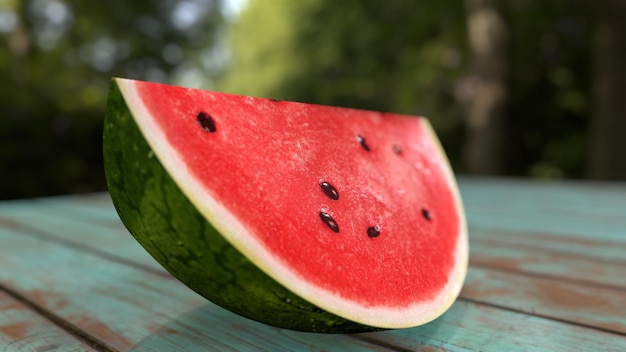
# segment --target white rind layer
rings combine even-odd
[[[182,158],[169,143],[164,132],[153,121],[150,113],[139,97],[135,87],[135,81],[126,79],[116,78],[115,80],[138,126],[147,142],[171,177],[200,213],[238,250],[252,262],[273,279],[296,294],[322,309],[349,320],[366,325],[383,328],[407,328],[424,324],[443,314],[453,303],[460,293],[466,274],[468,258],[468,240],[465,214],[455,178],[442,148],[428,120],[422,120],[442,160],[446,161],[444,169],[448,184],[453,192],[459,216],[459,232],[454,266],[448,282],[438,295],[431,300],[397,308],[386,306],[367,306],[345,298],[312,284],[304,279],[294,271],[288,268],[251,235],[232,213],[218,202],[213,195],[190,174]]]

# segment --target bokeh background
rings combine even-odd
[[[109,79],[117,76],[280,99],[425,115],[431,119],[457,173],[556,179],[626,180],[626,0],[585,1],[581,0],[450,0],[428,1],[398,0],[372,1],[342,0],[118,0],[96,1],[62,0],[0,0],[0,199],[106,190],[101,153],[101,136]]]

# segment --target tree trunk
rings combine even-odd
[[[27,4],[23,1],[15,3],[15,8],[11,9],[15,12],[18,18],[18,23],[16,28],[10,33],[8,42],[11,53],[16,56],[22,58],[28,56],[32,48],[32,32],[26,15],[27,9]]]
[[[506,53],[508,38],[507,28],[502,17],[495,8],[495,1],[485,0],[465,0],[469,41],[474,63],[473,73],[476,83],[476,89],[469,104],[467,114],[467,132],[463,155],[464,160],[469,172],[487,174],[495,174],[504,172],[505,142],[505,122],[504,109],[507,98],[506,78],[508,69]]]
[[[595,179],[612,180],[626,180],[626,33],[626,0],[607,0],[602,2],[597,14],[594,43],[594,82],[593,91],[594,107],[591,131],[590,176]]]

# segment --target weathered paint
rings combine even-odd
[[[60,197],[22,201],[13,201],[0,203],[0,227],[19,228],[21,232],[25,233],[31,236],[64,242],[68,245],[77,244],[78,246],[89,245],[107,254],[132,259],[161,272],[167,272],[137,243],[128,243],[129,234],[120,221],[110,201],[106,203],[107,207],[102,209],[94,208],[81,203],[84,197],[77,197],[73,205]],[[92,246],[95,242],[98,246]],[[103,230],[106,235],[102,236]],[[20,223],[15,221],[21,219]]]
[[[454,351],[516,351],[593,350],[626,351],[624,270],[626,266],[626,250],[614,235],[626,208],[626,184],[536,183],[517,180],[461,179],[461,187],[470,216],[471,266],[462,299],[440,318],[420,328],[354,335],[330,336],[284,331],[242,319],[207,302],[171,278],[143,269],[154,265],[153,259],[143,253],[134,240],[121,228],[106,194],[72,197],[0,202],[0,264],[0,279],[0,283],[15,290],[43,308],[47,309],[121,351],[138,350],[202,351],[209,349],[221,351],[262,349],[275,351],[288,350],[385,350],[384,346],[399,350],[436,349]],[[23,346],[11,337],[30,331],[27,352],[49,342],[48,336],[75,343],[75,339],[30,309],[17,309],[19,302],[0,306],[0,346]],[[569,213],[580,226],[571,237],[572,224],[562,223]],[[81,347],[60,344],[59,351],[85,350]],[[23,330],[32,321],[38,321],[41,330]],[[506,220],[490,220],[489,213],[493,209],[494,218],[506,213]],[[519,224],[535,218],[543,219],[535,224]],[[514,219],[517,212],[523,213],[522,219]],[[32,331],[53,331],[41,335]]]
[[[247,320],[217,307],[191,291],[173,278],[160,276],[137,268],[79,251],[63,242],[42,240],[11,229],[0,228],[0,241],[2,248],[0,259],[0,267],[13,269],[0,271],[0,282],[16,291],[37,305],[61,318],[116,350],[204,351],[208,350],[229,351],[251,350],[255,344],[262,345],[267,351],[325,350],[358,348],[365,351],[376,351],[385,350],[374,344],[348,338],[339,335],[287,334],[281,330]],[[99,230],[101,236],[106,237],[107,233],[104,227]],[[11,338],[6,338],[4,342],[9,343]]]
[[[478,301],[505,307],[527,313],[613,331],[626,335],[626,291],[622,290],[577,283],[559,281],[549,278],[529,276],[518,273],[507,272],[471,267],[469,271],[466,284],[461,294],[462,297]]]
[[[26,305],[16,300],[5,292],[0,291],[0,351],[9,352],[13,351],[26,352],[57,351],[92,351],[92,349],[75,336],[65,331],[39,315]]]
[[[535,232],[526,232],[510,231],[499,229],[483,229],[470,226],[470,232],[473,240],[496,242],[517,249],[522,252],[529,251],[533,251],[537,249],[557,253],[567,254],[596,261],[599,263],[609,261],[618,264],[626,265],[626,244],[590,238],[585,238],[576,236],[569,237],[561,235],[556,235],[539,231]]]
[[[478,267],[496,268],[502,270],[538,275],[556,280],[570,281],[617,288],[626,290],[626,284],[625,265],[622,263],[579,255],[545,248],[539,244],[535,246],[521,243],[510,244],[503,241],[491,240],[484,240],[474,237],[471,250],[472,265]]]
[[[469,178],[460,180],[460,188],[465,201],[470,226],[474,231],[489,230],[503,230],[514,232],[547,234],[564,237],[568,239],[575,238],[605,241],[626,244],[626,204],[624,191],[626,183],[607,184],[572,182],[534,182],[530,183],[506,179],[479,179]]]
[[[368,336],[401,349],[419,351],[425,345],[438,346],[450,351],[528,351],[541,352],[564,351],[626,351],[626,338],[614,334],[597,331],[544,318],[473,303],[466,302],[461,299],[442,317],[424,326],[413,329],[391,331],[383,333],[368,334]]]
[[[464,177],[460,179],[463,196],[472,202],[472,209],[498,209],[513,212],[529,212],[539,214],[554,215],[565,214],[578,217],[609,219],[619,220],[625,225],[623,192],[626,187],[626,182],[618,182],[604,183],[585,181],[542,181],[534,180],[530,182],[523,179],[505,178]]]

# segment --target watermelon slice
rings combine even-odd
[[[105,168],[110,194],[122,221],[136,239],[163,267],[193,290],[217,304],[243,316],[274,326],[303,331],[340,333],[411,327],[423,324],[441,315],[458,296],[466,273],[468,250],[465,216],[454,176],[427,119],[394,114],[249,97],[122,79],[112,79],[104,129]]]

